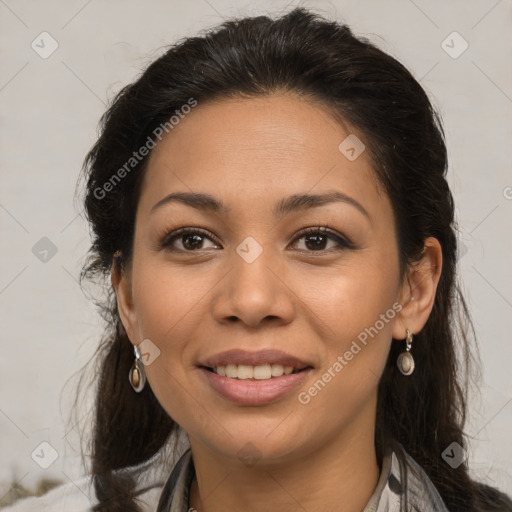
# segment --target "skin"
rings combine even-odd
[[[200,512],[282,510],[344,510],[348,512],[362,510],[375,489],[380,472],[374,446],[377,387],[393,338],[404,340],[405,330],[420,331],[430,315],[441,270],[441,249],[436,239],[426,239],[423,260],[409,268],[401,280],[393,212],[389,199],[378,185],[366,150],[355,161],[349,161],[337,148],[351,132],[364,142],[364,134],[334,121],[327,108],[286,93],[251,99],[225,99],[198,105],[153,149],[143,183],[136,215],[133,256],[123,274],[116,267],[112,276],[122,320],[133,345],[149,337],[161,354],[145,368],[149,384],[164,409],[189,435],[196,473],[191,489],[190,505]],[[259,406],[236,405],[212,390],[197,365],[202,359],[235,347],[251,350],[277,348],[313,364],[306,384],[275,403]],[[397,303],[403,307],[306,406],[298,402],[298,393],[311,387],[350,347],[353,340]],[[276,202],[293,194],[315,194],[336,190],[360,202],[368,216],[349,203],[335,202],[274,217],[271,210]],[[230,207],[229,213],[202,211],[175,201],[150,210],[169,193],[176,192],[207,192]],[[181,227],[203,228],[214,236],[203,235],[196,249],[184,246],[191,237],[179,236],[171,243],[175,251],[157,246],[164,236]],[[318,249],[309,236],[298,234],[304,228],[325,225],[354,244],[345,248],[328,236]],[[254,238],[264,251],[253,263],[247,263],[235,250],[248,235]],[[237,454],[248,442],[260,460],[249,467]]]

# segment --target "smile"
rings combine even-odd
[[[241,405],[264,405],[273,403],[284,398],[301,386],[313,370],[312,365],[286,353],[275,350],[263,350],[256,352],[251,352],[243,350],[232,350],[216,355],[202,362],[199,367],[209,387],[219,395],[233,403]]]

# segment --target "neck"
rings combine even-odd
[[[271,463],[262,459],[251,467],[247,467],[237,459],[229,458],[220,459],[218,454],[208,450],[195,439],[190,440],[196,475],[191,486],[190,507],[198,512],[232,512],[241,510],[254,512],[268,509],[270,504],[281,512],[295,512],[299,510],[343,510],[347,512],[361,512],[375,490],[380,472],[375,451],[372,427],[367,433],[358,429],[306,454]]]

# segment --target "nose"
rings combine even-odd
[[[295,311],[295,304],[293,292],[293,283],[287,283],[287,276],[284,267],[272,257],[270,249],[266,249],[252,262],[250,258],[244,259],[242,252],[238,253],[234,251],[232,258],[232,267],[224,280],[218,294],[212,301],[213,314],[216,320],[221,323],[227,323],[240,322],[249,327],[259,327],[264,322],[271,322],[275,325],[285,324],[292,321]]]

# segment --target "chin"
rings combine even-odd
[[[279,463],[284,459],[294,459],[303,455],[306,446],[310,446],[314,450],[315,439],[311,439],[314,429],[306,427],[304,422],[297,424],[286,424],[286,412],[277,420],[259,420],[254,417],[241,421],[224,423],[225,431],[223,437],[211,437],[211,432],[196,436],[196,441],[208,446],[210,450],[225,458],[238,460],[247,466]],[[306,439],[301,437],[307,432],[309,433]]]

